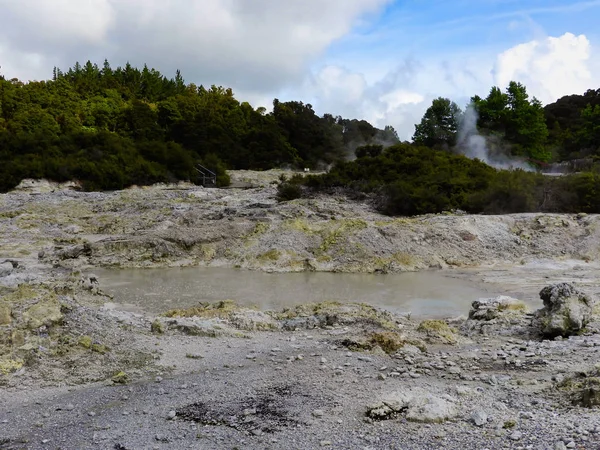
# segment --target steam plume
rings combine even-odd
[[[478,133],[477,126],[478,114],[473,105],[469,105],[464,114],[459,129],[456,149],[458,153],[462,154],[472,159],[476,158],[495,168],[500,169],[509,170],[520,169],[533,172],[533,168],[524,160],[510,155],[509,149],[499,138],[491,136],[485,137]]]

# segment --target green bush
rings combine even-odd
[[[283,182],[278,185],[277,194],[277,199],[280,201],[288,201],[296,199],[302,197],[302,187],[298,184],[287,182]]]

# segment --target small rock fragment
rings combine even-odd
[[[521,440],[522,438],[522,433],[519,431],[514,431],[509,437],[509,439],[516,441]]]
[[[488,416],[486,412],[482,410],[477,410],[473,412],[471,416],[471,420],[476,426],[481,427],[487,423]]]

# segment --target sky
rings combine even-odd
[[[102,63],[106,57],[114,67],[127,63],[140,67],[145,63],[171,77],[179,68],[187,82],[206,85],[220,85],[233,88],[239,100],[269,109],[274,98],[311,103],[317,112],[367,120],[377,126],[393,125],[402,139],[410,139],[423,114],[434,98],[447,96],[464,108],[473,95],[486,96],[492,86],[506,87],[511,80],[522,82],[530,94],[546,104],[566,95],[600,88],[600,0],[574,1],[540,0],[77,0],[0,0],[0,74],[31,81],[50,78],[54,66],[66,69],[77,61]]]

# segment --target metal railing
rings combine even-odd
[[[205,187],[210,186],[215,188],[217,180],[217,175],[213,172],[200,164],[196,164],[195,168],[199,175],[200,180],[200,184]]]

